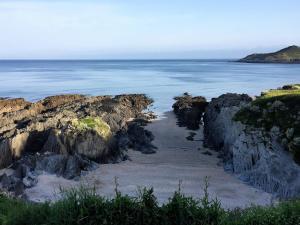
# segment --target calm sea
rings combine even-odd
[[[152,97],[155,101],[153,108],[156,112],[170,111],[172,103],[172,98],[185,92],[188,92],[194,95],[202,95],[209,99],[220,95],[227,92],[246,93],[252,95],[257,95],[263,90],[280,86],[291,83],[300,83],[300,65],[270,64],[247,64],[232,62],[225,60],[107,60],[100,61],[0,61],[0,97],[23,97],[29,100],[35,101],[47,96],[68,93],[78,93],[92,95],[111,95],[129,93],[144,93]]]

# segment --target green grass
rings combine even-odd
[[[112,133],[109,125],[99,117],[85,117],[87,118],[79,119],[74,119],[72,122],[72,126],[76,128],[74,129],[80,130],[78,131],[92,130],[96,131],[100,136],[107,140],[108,139],[111,137]]]
[[[288,96],[292,95],[296,96],[300,94],[300,89],[296,89],[294,90],[271,90],[267,92],[264,93],[261,97],[261,99],[266,99],[282,96]],[[294,86],[298,88],[300,86]]]
[[[295,99],[300,98],[300,84],[295,84],[293,85],[289,85],[287,86],[291,89],[272,89],[266,92],[263,92],[261,96],[254,102],[255,104],[266,101],[267,102],[273,101],[276,100],[281,100],[286,101],[290,98],[291,99]]]
[[[300,115],[298,114],[300,111],[300,84],[290,85],[289,86],[290,89],[280,89],[272,90],[262,93],[262,95],[252,102],[250,107],[244,107],[235,115],[234,120],[259,128],[262,128],[269,132],[274,126],[280,127],[281,135],[278,139],[286,148],[286,149],[292,153],[296,162],[300,164],[300,146],[295,145],[294,140],[300,136]],[[291,129],[295,130],[294,131],[292,136],[287,135],[287,131]]]
[[[103,198],[95,194],[94,190],[85,188],[75,189],[65,192],[62,199],[54,203],[31,203],[20,200],[13,199],[0,195],[0,224],[4,225],[89,225],[99,224],[108,225],[300,225],[300,200],[289,201],[280,203],[274,206],[260,207],[253,206],[245,209],[224,210],[217,199],[210,200],[206,187],[204,190],[206,195],[201,199],[194,199],[183,195],[180,190],[176,191],[166,204],[159,205],[152,189],[139,189],[139,197],[130,197],[122,194],[116,189],[116,196],[112,199]]]

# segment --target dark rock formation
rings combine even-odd
[[[14,193],[15,196],[19,196],[23,195],[25,187],[25,186],[22,181],[22,180],[17,178],[13,176],[8,176],[5,174],[3,174],[0,178],[0,182],[1,182],[0,186],[0,190],[3,189],[8,191],[9,192]]]
[[[81,171],[87,171],[95,169],[99,166],[98,165],[92,161],[85,159],[78,155],[69,155],[49,154],[45,154],[47,155],[40,156],[36,161],[35,171],[40,172],[38,171],[43,171],[47,172],[51,174],[55,174],[58,176],[62,176],[67,179],[72,179],[81,175]]]
[[[153,118],[153,114],[148,115],[143,112],[153,101],[144,95],[135,95],[103,96],[91,97],[80,95],[60,95],[46,98],[35,103],[28,102],[23,99],[0,99],[0,169],[9,166],[14,172],[10,175],[4,174],[0,179],[0,188],[16,196],[22,196],[24,189],[34,186],[37,182],[37,177],[42,171],[69,179],[77,178],[85,172],[97,168],[98,164],[92,161],[107,163],[118,162],[127,159],[126,150],[130,148],[146,153],[153,153],[154,147],[151,143],[154,135],[144,129],[141,122],[132,121],[133,118],[147,123],[147,119]]]
[[[101,162],[105,162],[117,157],[120,155],[119,149],[111,147],[114,135],[119,131],[123,129],[127,129],[127,121],[131,118],[136,118],[143,115],[142,111],[153,101],[144,95],[121,95],[113,97],[107,96],[88,97],[81,95],[62,95],[58,96],[48,97],[35,103],[28,102],[23,99],[6,99],[0,100],[0,169],[9,165],[16,159],[20,158],[24,153],[47,152],[53,152],[59,154],[78,154],[87,158]]]
[[[204,132],[205,138],[204,143],[206,146],[215,148],[217,150],[224,148],[224,136],[228,134],[226,134],[226,128],[223,123],[225,122],[232,123],[231,118],[239,109],[241,104],[246,104],[253,100],[247,95],[243,95],[228,93],[229,94],[224,94],[217,98],[213,98],[209,104],[205,111],[204,118]],[[221,111],[225,109],[231,109],[227,112],[233,115],[223,115],[227,118],[221,118]]]
[[[86,172],[98,168],[98,164],[79,155],[62,155],[53,153],[49,153],[41,154],[38,153],[34,154],[27,155],[16,161],[9,167],[14,171],[8,176],[5,172],[0,178],[0,189],[8,193],[13,196],[22,196],[25,189],[30,188],[36,185],[38,181],[38,175],[44,172],[55,175],[64,177],[66,179],[72,179],[77,178]]]
[[[121,150],[122,153],[124,149],[125,150],[130,149],[137,151],[139,151],[145,154],[152,154],[156,152],[155,149],[157,148],[151,143],[154,139],[154,137],[152,133],[144,128],[148,122],[146,120],[142,119],[138,119],[131,122],[128,126],[126,130],[124,129],[116,134],[114,144],[117,145]],[[127,156],[122,156],[125,157]]]
[[[253,54],[239,60],[239,62],[254,63],[300,63],[300,47],[296,46],[291,46],[278,51],[273,53],[257,54]]]
[[[281,135],[280,129],[274,125],[269,131],[262,128],[244,124],[235,120],[235,116],[242,108],[251,106],[251,99],[248,95],[227,94],[212,100],[206,109],[204,118],[205,136],[205,144],[218,150],[222,153],[225,169],[234,173],[241,179],[268,192],[273,193],[282,198],[300,197],[300,166],[295,163],[293,156],[289,153],[278,139]],[[254,119],[258,120],[261,118],[257,117]]]
[[[129,147],[133,148],[135,150],[143,152],[141,153],[150,154],[155,153],[155,151],[156,147],[151,143],[154,139],[154,138],[153,134],[149,131],[144,129],[144,127],[140,125],[140,124],[136,122],[137,123],[131,123],[128,127],[127,136],[128,134],[129,144],[128,142]]]
[[[181,126],[187,127],[188,129],[195,130],[199,129],[199,125],[200,125],[203,113],[208,103],[207,103],[205,98],[200,96],[194,97],[185,92],[183,96],[175,97],[176,102],[172,105],[175,114],[176,114],[178,121],[178,125]]]

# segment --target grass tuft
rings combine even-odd
[[[245,209],[224,210],[217,199],[210,200],[207,189],[209,184],[206,184],[204,188],[205,196],[201,199],[194,199],[186,196],[178,189],[166,204],[159,205],[155,196],[153,188],[143,188],[138,191],[138,197],[130,197],[127,195],[123,195],[117,189],[116,196],[112,199],[104,198],[96,194],[94,189],[86,188],[73,189],[63,192],[63,198],[57,202],[51,203],[31,203],[20,200],[9,198],[0,194],[0,225],[92,225],[96,224],[111,225],[246,225],[250,224],[257,225],[300,225],[300,200],[283,202],[273,206],[259,207],[255,206]]]

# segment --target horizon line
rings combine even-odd
[[[96,59],[90,58],[92,59],[86,58],[82,59],[78,58],[68,58],[64,59],[60,58],[54,59],[56,58],[46,59],[47,58],[38,59],[32,58],[34,59],[1,59],[0,57],[0,61],[175,61],[179,60],[184,61],[184,60],[188,61],[193,60],[213,60],[217,61],[226,60],[237,60],[240,58],[127,58],[110,58],[104,59],[106,58],[100,59]]]

